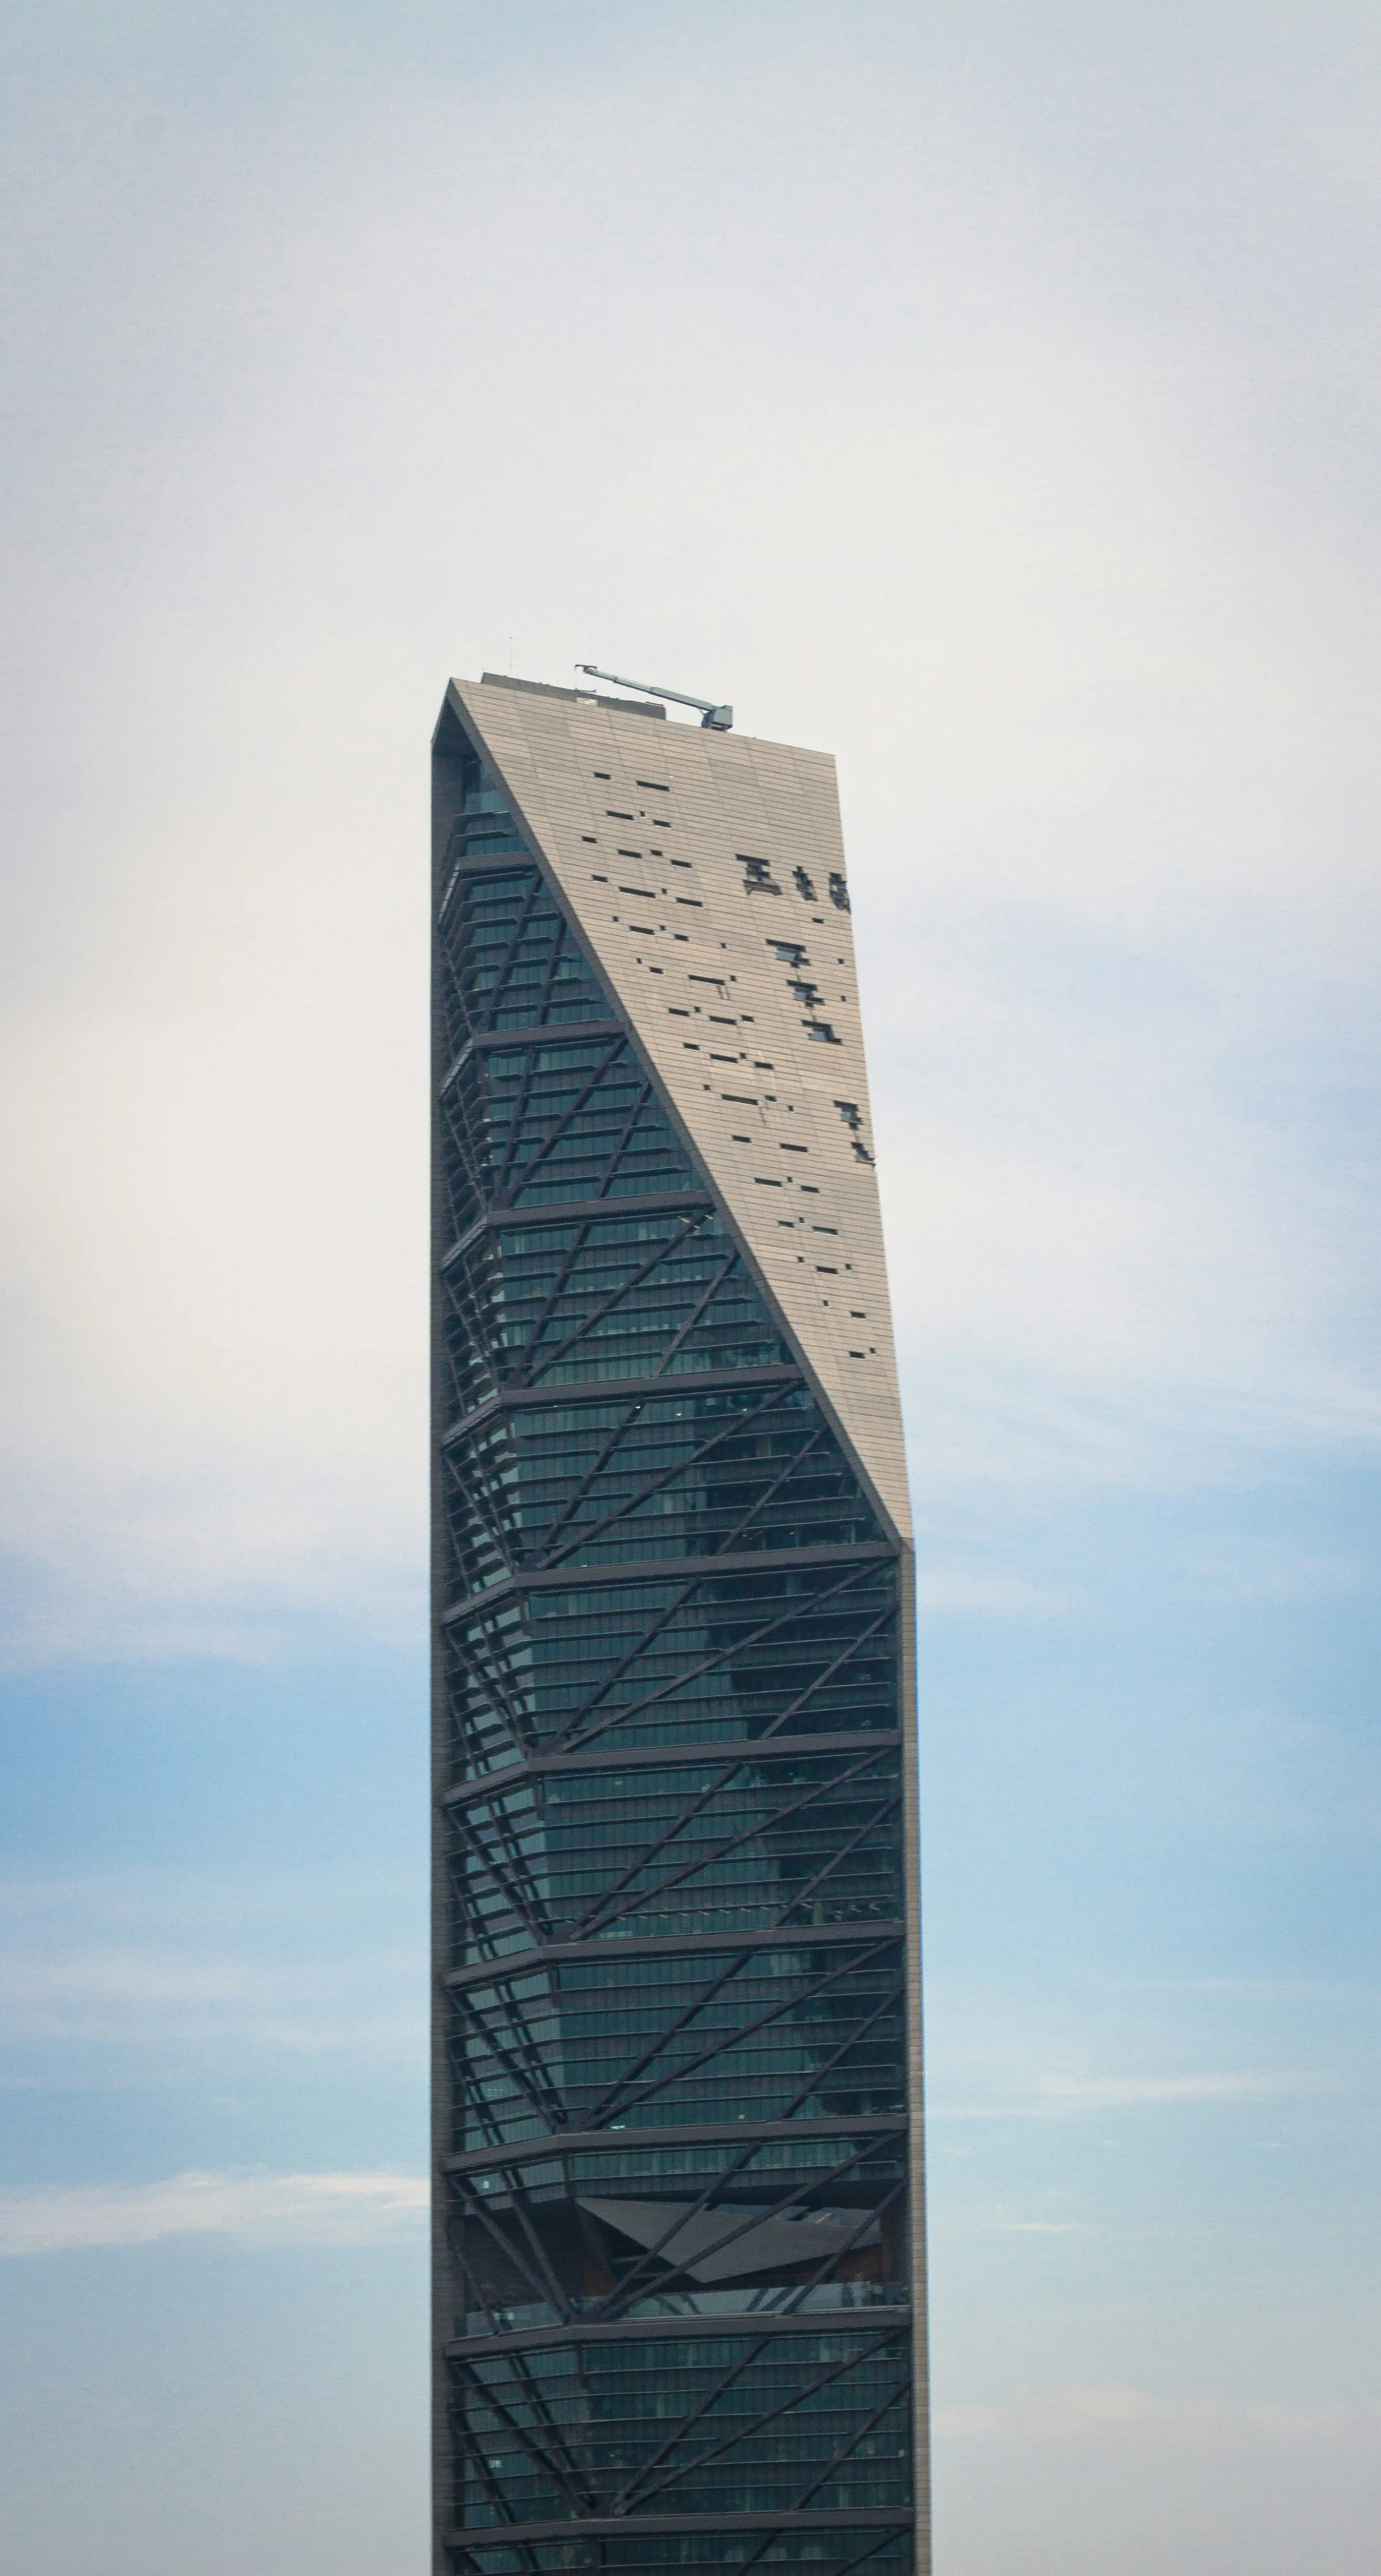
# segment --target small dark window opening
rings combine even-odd
[[[745,891],[750,893],[761,890],[779,894],[780,889],[771,876],[769,861],[742,853],[735,854],[745,871],[744,883]]]

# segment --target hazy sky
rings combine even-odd
[[[920,1534],[939,2576],[1373,2576],[1381,2494],[1377,1677],[1381,1451],[1378,1176],[1381,19],[1372,6],[837,0],[86,8],[10,0],[3,147],[9,383],[1,425],[9,804],[3,891],[4,1882],[0,1884],[0,2373],[15,2576],[187,2576],[307,2576],[423,2576],[425,2541],[423,1396],[427,737],[449,671],[564,680],[582,658],[734,700],[742,727],[839,754]]]

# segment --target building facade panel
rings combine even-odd
[[[821,757],[665,725],[563,694],[494,683],[452,685],[435,743],[433,1502],[435,1627],[436,2562],[438,2569],[928,2567],[909,1556],[892,1351],[831,765]],[[627,924],[579,853],[607,856],[594,825],[645,823],[654,797],[669,897]],[[807,941],[782,929],[785,879],[811,931],[828,926],[839,993],[828,1035]],[[631,829],[617,865],[645,881]]]

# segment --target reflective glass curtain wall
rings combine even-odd
[[[915,2406],[917,2252],[907,2006],[903,1553],[868,1496],[750,1271],[713,1174],[693,1155],[478,739],[448,704],[436,741],[433,1396],[436,2052],[436,2568],[463,2576],[540,2570],[910,2572],[928,2566]]]

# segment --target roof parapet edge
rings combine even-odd
[[[666,705],[659,703],[644,705],[632,700],[601,695],[484,671],[479,685],[493,686],[534,694],[538,694],[572,703],[593,704],[612,711],[626,712],[658,720],[666,720]]]

